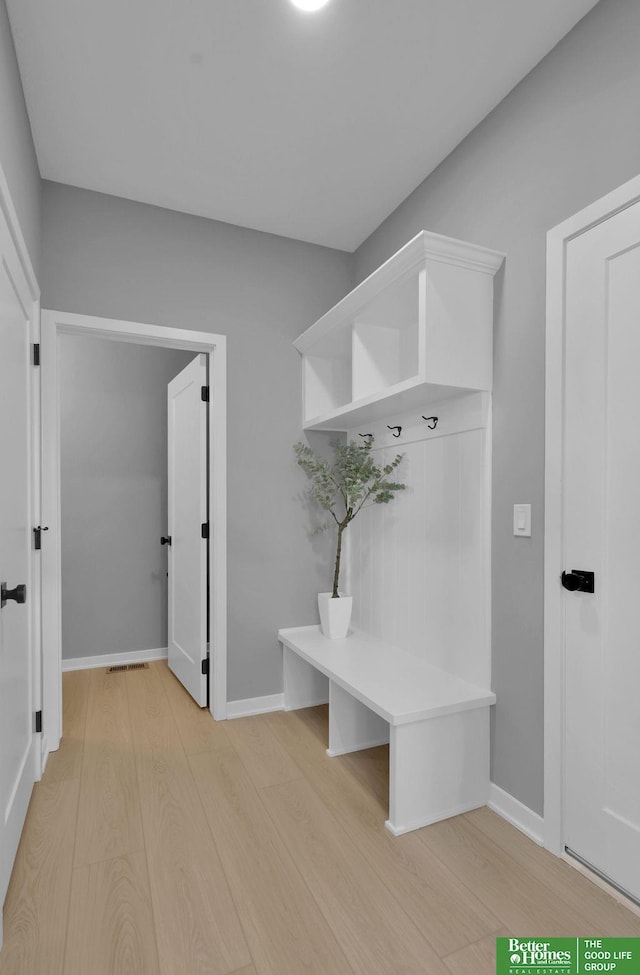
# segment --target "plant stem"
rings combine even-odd
[[[346,525],[339,523],[338,525],[337,540],[337,544],[333,585],[332,598],[338,598],[339,596],[338,589],[340,568],[342,539],[342,534]]]

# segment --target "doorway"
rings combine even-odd
[[[638,679],[637,644],[640,633],[635,611],[640,575],[635,554],[640,526],[636,519],[635,480],[640,460],[635,429],[640,400],[635,372],[639,350],[637,322],[640,311],[640,177],[618,189],[548,233],[548,279],[546,425],[545,606],[545,845],[558,855],[571,854],[633,899],[640,900],[640,785],[636,761],[640,722],[635,697]]]
[[[61,615],[63,671],[131,663],[167,655],[167,625],[168,553],[160,538],[167,533],[167,384],[195,357],[189,351],[104,340],[83,334],[62,334],[59,341],[60,396]],[[48,534],[42,536],[42,545],[48,545]]]
[[[61,678],[62,662],[61,603],[62,556],[61,535],[61,389],[60,344],[66,336],[88,336],[113,342],[152,346],[207,355],[211,381],[210,419],[208,437],[209,455],[215,458],[208,487],[208,500],[211,522],[209,627],[211,636],[210,711],[217,720],[226,718],[226,375],[226,337],[180,329],[47,311],[42,312],[42,345],[43,523],[48,529],[42,545],[43,597],[43,730],[46,737],[44,755],[58,747],[61,734]]]

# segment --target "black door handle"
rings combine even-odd
[[[22,604],[26,602],[26,584],[20,584],[10,591],[7,587],[7,583],[0,583],[0,609],[5,606],[7,601],[12,600]]]
[[[165,545],[165,544],[170,546],[172,544],[171,540],[171,536],[162,536],[161,539],[161,545]]]
[[[594,593],[595,589],[594,583],[595,579],[594,572],[583,570],[574,570],[570,572],[562,571],[561,581],[564,588],[570,591],[577,591],[590,593]]]

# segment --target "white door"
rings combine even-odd
[[[563,538],[565,570],[594,571],[594,592],[568,591],[564,592],[566,671],[565,846],[633,896],[640,900],[640,207],[637,203],[570,241],[567,246]],[[568,578],[566,584],[576,584],[580,579]]]
[[[0,209],[0,580],[6,593],[0,613],[0,906],[4,901],[34,779],[34,753],[36,742],[33,725],[31,675],[30,587],[29,583],[31,531],[30,518],[30,413],[29,409],[30,331],[29,310],[32,306],[19,259]],[[0,916],[0,944],[2,933]]]
[[[168,386],[168,649],[169,667],[201,707],[207,704],[207,669],[208,665],[207,628],[208,602],[207,567],[208,555],[207,472],[207,402],[203,401],[202,390],[207,388],[207,356],[200,353]]]

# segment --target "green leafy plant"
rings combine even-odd
[[[338,592],[343,532],[367,503],[386,504],[394,498],[397,491],[405,490],[405,485],[389,480],[390,476],[402,461],[403,455],[399,454],[388,464],[381,466],[376,464],[371,453],[374,438],[369,437],[362,443],[332,444],[334,455],[332,463],[319,456],[307,445],[299,442],[294,445],[298,465],[302,468],[311,482],[309,493],[312,500],[331,515],[337,527],[337,540],[332,597],[339,598]]]

